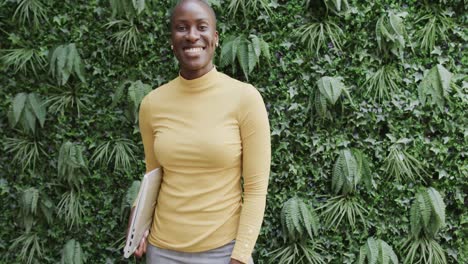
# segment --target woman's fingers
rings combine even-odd
[[[146,230],[141,240],[137,249],[134,254],[135,256],[139,258],[143,256],[146,252],[147,242],[147,237],[149,234],[149,230]]]

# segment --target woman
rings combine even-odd
[[[270,134],[267,114],[261,95],[254,87],[231,78],[217,71],[212,62],[218,42],[215,14],[209,5],[199,0],[183,0],[176,5],[171,16],[171,46],[180,66],[180,76],[150,93],[141,102],[139,119],[147,172],[161,166],[163,170],[163,178],[152,225],[148,236],[143,238],[135,254],[139,257],[146,253],[148,263],[166,264],[177,263],[198,264],[251,263],[251,254],[260,230],[264,212],[270,164]]]

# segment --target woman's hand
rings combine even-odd
[[[243,263],[235,259],[233,259],[231,258],[230,264],[243,264]]]
[[[146,252],[147,244],[147,237],[149,234],[149,230],[146,230],[141,240],[137,249],[134,253],[134,254],[137,258],[141,258]]]
[[[142,257],[146,252],[147,242],[147,237],[149,234],[149,230],[146,230],[141,240],[137,249],[134,253],[134,255],[138,258]],[[132,207],[129,217],[127,230],[126,233],[126,237],[128,236],[131,220],[133,218],[134,210],[135,212],[135,207]]]

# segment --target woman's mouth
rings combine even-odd
[[[185,48],[183,49],[185,54],[192,55],[196,55],[202,52],[205,48],[203,47],[191,47],[189,48]]]

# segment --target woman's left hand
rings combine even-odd
[[[231,259],[230,264],[243,264],[243,263],[237,260],[233,259]]]

